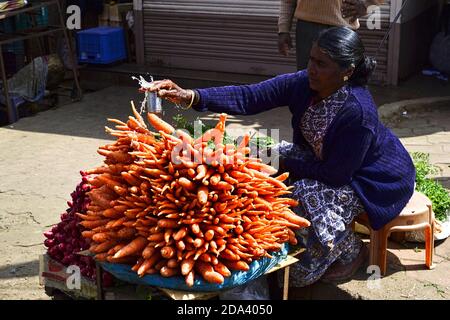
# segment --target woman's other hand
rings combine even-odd
[[[365,0],[343,0],[342,12],[342,16],[345,18],[350,18],[350,23],[354,22],[359,18],[367,15],[367,10],[368,6]]]
[[[278,174],[281,174],[287,171],[285,165],[285,159],[284,157],[280,155],[278,159]]]
[[[177,84],[170,80],[166,79],[166,80],[153,81],[150,86],[146,88],[146,91],[156,92],[159,97],[166,99],[173,103],[180,105],[188,105],[192,99],[194,94],[195,94],[193,90],[183,89],[177,85]]]

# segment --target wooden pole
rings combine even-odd
[[[4,61],[3,56],[2,46],[0,44],[0,64],[1,74],[4,92],[5,104],[7,108],[8,120],[10,124],[15,122],[18,120],[18,116],[17,111],[13,105],[11,99],[10,99],[8,81],[6,73]]]
[[[143,16],[143,5],[142,0],[133,0],[133,6],[135,22],[134,31],[135,35],[136,57],[136,63],[139,65],[145,65],[144,37]]]
[[[289,266],[284,269],[284,275],[283,292],[283,300],[288,300],[289,284],[289,278],[290,268]]]

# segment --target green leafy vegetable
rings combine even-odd
[[[208,130],[215,127],[204,123],[198,118],[192,122],[189,122],[182,114],[178,114],[173,117],[174,122],[174,126],[178,129],[183,129],[188,131],[195,139]],[[250,147],[254,148],[258,148],[259,150],[273,147],[276,142],[270,137],[263,137],[259,136],[257,137],[253,137],[250,141]],[[225,132],[223,143],[226,144],[238,144],[238,139],[229,135]],[[214,149],[214,144],[212,140],[208,144],[209,147]],[[195,132],[194,127],[197,126],[197,131],[199,132]],[[198,128],[202,128],[200,131]]]
[[[429,163],[429,155],[424,153],[416,152],[411,154],[416,170],[416,190],[426,195],[431,200],[436,219],[440,221],[445,221],[447,217],[447,214],[450,209],[450,194],[439,182],[428,178],[428,175],[438,173],[438,168]]]

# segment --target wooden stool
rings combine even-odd
[[[355,221],[363,225],[369,229],[370,233],[370,255],[369,261],[370,265],[378,265],[383,276],[386,272],[387,243],[389,235],[393,232],[400,232],[411,231],[420,229],[424,229],[425,235],[425,264],[429,269],[433,269],[434,232],[434,214],[431,201],[424,195],[415,191],[407,205],[397,217],[379,230],[374,231],[370,226],[367,214],[362,214],[355,218],[353,225]]]

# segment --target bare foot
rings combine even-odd
[[[319,279],[325,282],[340,281],[346,280],[352,277],[365,261],[368,255],[368,250],[364,244],[355,260],[350,263],[345,265],[338,262],[336,262],[329,267],[324,275]]]

